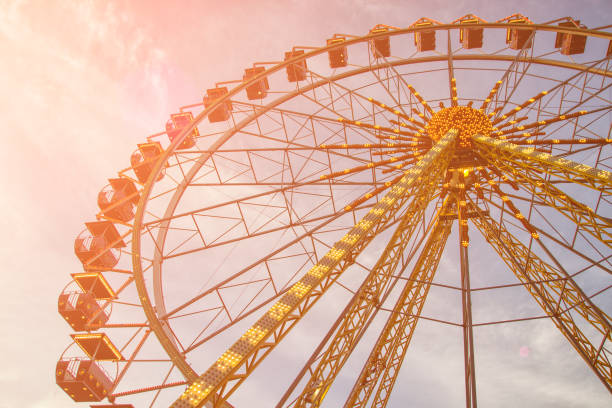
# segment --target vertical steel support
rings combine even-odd
[[[465,175],[460,169],[456,169],[453,177],[456,181],[457,195],[457,209],[459,229],[459,244],[460,266],[461,287],[463,326],[464,358],[465,381],[466,399],[465,397],[466,408],[476,408],[477,406],[474,352],[473,338],[472,315],[471,292],[470,284],[468,251],[469,243],[467,213],[467,207],[465,185]]]
[[[468,247],[460,244],[461,287],[462,298],[463,320],[464,357],[466,397],[466,408],[477,408],[474,354],[472,322],[471,297],[468,257]]]
[[[385,406],[394,384],[416,326],[451,228],[452,221],[439,219],[428,238],[414,267],[389,317],[344,406],[346,408],[365,407],[377,382],[382,378],[372,406],[381,407]],[[442,212],[447,208],[443,207]]]

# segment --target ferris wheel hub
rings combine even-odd
[[[452,128],[459,130],[458,147],[463,148],[471,148],[471,139],[473,135],[478,134],[489,136],[493,127],[488,117],[481,110],[475,109],[470,106],[455,106],[444,108],[436,112],[429,121],[426,126],[427,134],[436,142]]]

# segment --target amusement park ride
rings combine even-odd
[[[59,297],[58,310],[74,334],[56,366],[56,383],[76,402],[94,403],[91,407],[169,406],[178,407],[231,407],[231,395],[245,384],[262,361],[283,361],[273,353],[284,338],[294,339],[312,315],[330,315],[314,348],[306,349],[280,400],[254,406],[311,407],[323,405],[334,381],[368,331],[379,330],[351,390],[344,388],[345,407],[386,406],[419,319],[456,327],[463,345],[466,407],[477,407],[474,328],[544,318],[552,322],[607,390],[612,392],[610,317],[596,304],[612,275],[612,138],[611,134],[612,34],[607,27],[589,29],[571,17],[538,24],[519,14],[492,23],[470,14],[447,24],[423,17],[404,29],[379,24],[363,36],[336,34],[323,47],[293,47],[280,62],[254,63],[239,80],[222,82],[206,91],[202,102],[183,107],[167,121],[165,131],[149,136],[131,156],[129,165],[98,194],[100,211],[76,240],[73,248],[83,265]],[[472,301],[475,291],[497,291],[510,288],[528,293],[544,314],[474,323]],[[484,238],[480,253],[488,250],[508,267],[487,273],[514,278],[486,288],[472,288],[468,261],[471,234]],[[459,294],[459,323],[425,315],[426,299],[441,287]],[[459,257],[459,286],[445,285],[434,279],[455,224]],[[369,324],[377,317],[384,324]]]

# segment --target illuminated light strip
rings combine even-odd
[[[517,141],[514,139],[521,139],[543,135],[547,135],[546,134],[545,132],[524,132],[526,133],[516,134],[511,134],[507,136],[506,135],[498,136],[498,139],[503,140],[513,140],[513,144]]]
[[[411,118],[401,111],[397,109],[394,109],[381,102],[374,99],[370,97],[366,98],[374,104],[392,113],[397,115],[402,118],[409,121],[413,118]]]
[[[419,92],[416,91],[412,85],[408,84],[407,85],[407,86],[410,91],[419,101],[430,115],[433,115],[434,113],[432,109],[427,102],[421,97]]]
[[[494,95],[497,93],[498,89],[502,83],[501,79],[495,83],[495,84],[487,97],[483,102],[480,108],[480,110],[485,110],[488,105],[491,101]]]
[[[408,147],[413,145],[411,144],[416,142],[412,142],[410,143],[380,143],[374,144],[370,143],[362,144],[322,144],[317,147],[320,149],[351,149],[355,148],[360,149],[385,148]]]
[[[457,200],[457,212],[459,231],[460,245],[467,248],[469,245],[470,239],[469,239],[467,219],[467,209],[465,181],[465,177],[464,172],[460,171],[458,173],[459,188],[456,196]]]
[[[457,93],[456,80],[453,76],[453,78],[451,78],[451,106],[456,106],[458,105],[457,101],[458,101]]]
[[[473,184],[473,188],[475,189],[476,193],[479,198],[484,199],[484,192],[480,183],[478,182],[477,182]]]
[[[412,142],[418,141],[424,139],[424,136],[422,136],[421,131],[414,133],[406,132],[402,133],[406,135],[411,135],[408,137],[392,135],[387,136],[383,135],[374,135],[376,138],[383,139],[398,140]]]
[[[422,127],[419,127],[405,123],[406,122],[401,122],[394,120],[390,120],[390,122],[398,126],[404,127],[412,130],[417,131],[422,130]],[[413,118],[408,118],[409,121],[413,122],[417,121]]]
[[[365,194],[344,207],[344,211],[349,211],[354,208],[378,194],[395,184],[399,183],[403,179],[404,175],[400,175],[391,181],[389,181],[373,190]],[[373,209],[369,211],[373,211],[375,213],[380,212],[382,215],[381,209]]]
[[[564,120],[575,118],[593,112],[583,110],[581,111],[565,115],[561,115],[553,118],[531,123],[526,125],[522,125],[509,129],[505,131],[499,131],[494,134],[499,136],[506,135],[527,129],[533,128],[546,125]]]
[[[411,117],[407,120],[410,122],[415,125],[419,126],[421,129],[425,127],[426,126],[425,123],[421,122],[413,117]],[[422,115],[421,113],[420,115]]]
[[[502,106],[500,106],[496,108],[491,112],[487,114],[490,117],[492,117],[497,113],[504,107]]]
[[[105,360],[109,360],[114,361],[123,360],[123,357],[118,349],[113,344],[105,333],[90,333],[88,334],[72,334],[71,336],[73,339],[79,346],[91,359],[98,360],[103,360],[93,355],[90,354],[80,342],[82,340],[98,340],[104,342],[115,356],[115,359],[102,359]]]
[[[418,162],[422,156],[417,155],[413,160],[408,160],[398,164],[394,166],[390,169],[386,169],[382,170],[382,173],[385,174],[402,169],[409,165],[414,164]]]
[[[373,168],[393,163],[399,161],[414,158],[414,154],[411,154],[398,157],[393,157],[389,159],[376,162],[370,162],[365,165],[359,166],[353,168],[349,168],[339,171],[328,174],[321,175],[319,179],[324,180],[334,178],[345,175],[354,173]]]
[[[447,171],[444,179],[442,182],[440,193],[440,198],[443,199],[446,197],[450,188],[450,184],[452,177],[452,176],[454,169],[447,169]]]
[[[403,136],[413,136],[415,133],[402,131],[398,129],[395,129],[378,125],[374,125],[366,123],[359,121],[354,121],[342,118],[338,118],[337,121],[344,124],[347,124],[369,129],[375,130],[383,132],[392,133]],[[384,137],[381,135],[374,135],[378,137]]]
[[[493,127],[493,131],[498,131],[504,128],[509,126],[514,125],[525,120],[529,118],[528,116],[524,116],[522,117],[516,118],[508,121],[502,124],[497,127]]]
[[[531,234],[534,239],[539,239],[539,235],[535,227],[534,227],[526,220],[524,216],[505,193],[502,191],[498,185],[494,183],[490,183],[491,187],[495,192],[508,207],[516,219],[518,219],[525,228]],[[481,173],[487,180],[489,177],[488,173],[484,170],[481,170]]]
[[[494,166],[491,166],[490,169],[494,174],[500,178],[505,182],[506,182],[516,191],[520,190],[519,189],[518,185],[513,181],[509,179],[506,175],[501,173],[501,171]],[[480,173],[485,174],[485,178],[489,179],[489,177],[484,170]]]
[[[562,145],[569,144],[597,144],[599,145],[612,144],[612,139],[581,138],[579,139],[559,139],[537,140],[530,139],[528,140],[521,140],[513,141],[512,144],[523,145],[554,145],[558,144]]]
[[[410,147],[404,147],[392,150],[388,150],[379,152],[374,152],[371,154],[379,156],[392,154],[399,153],[404,153],[410,151],[415,152],[413,153],[421,152],[425,150],[428,150],[431,145],[427,144],[420,143],[416,143]]]
[[[505,113],[501,116],[492,122],[493,127],[494,126],[508,117],[515,114],[526,107],[542,98],[543,97],[548,94],[548,91],[542,91],[536,96],[529,99],[520,105]]]
[[[606,170],[595,168],[564,158],[557,158],[547,153],[538,152],[532,147],[524,147],[511,143],[500,140],[493,139],[482,135],[475,135],[471,137],[475,142],[480,143],[490,148],[498,149],[508,155],[537,162],[556,169],[569,172],[589,180],[602,183],[609,188],[612,188],[612,173]]]
[[[200,407],[213,396],[215,389],[227,383],[230,379],[232,373],[247,360],[281,323],[314,288],[319,285],[344,256],[350,253],[374,226],[380,221],[382,214],[392,209],[399,199],[422,180],[421,174],[431,172],[440,159],[440,154],[444,151],[448,152],[453,145],[458,132],[452,129],[435,145],[411,171],[407,171],[400,179],[397,186],[391,189],[340,241],[336,242],[324,257],[316,264],[299,280],[239,339],[203,374],[195,380],[173,404],[171,408],[187,408]],[[252,343],[253,336],[247,333],[261,333],[265,333],[256,344]]]

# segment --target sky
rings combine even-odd
[[[80,265],[73,253],[73,239],[97,211],[95,197],[107,178],[126,166],[128,154],[147,136],[162,129],[168,115],[183,105],[199,101],[203,91],[219,81],[241,77],[244,68],[256,61],[278,60],[283,52],[295,45],[320,45],[334,33],[364,34],[378,22],[403,28],[424,15],[447,23],[469,12],[494,21],[519,11],[537,22],[573,15],[591,28],[611,23],[612,7],[606,0],[572,1],[364,1],[200,1],[161,2],[155,1],[59,1],[0,0],[0,113],[4,127],[0,152],[1,225],[3,233],[0,246],[4,266],[0,276],[0,347],[4,355],[0,378],[0,407],[69,407],[72,401],[55,385],[53,374],[55,363],[69,342],[69,330],[57,312],[57,296]],[[573,363],[565,365],[564,354],[539,359],[537,352],[551,350],[568,351],[569,347],[556,332],[541,331],[537,337],[520,338],[504,360],[507,370],[485,394],[485,398],[501,398],[501,406],[512,406],[515,396],[504,389],[505,376],[512,377],[530,390],[526,406],[585,406],[600,407],[610,403],[610,396],[597,381],[583,382],[582,377],[591,374]],[[428,387],[428,403],[419,396],[400,394],[393,407],[412,399],[420,406],[440,406],[446,400]],[[436,350],[424,348],[415,358],[419,366],[426,367],[430,358],[445,358],[458,351],[451,348]],[[457,387],[439,393],[462,398],[462,383]],[[454,374],[463,374],[461,365],[448,368]],[[263,401],[258,406],[271,406],[277,400]],[[555,371],[554,380],[548,380],[548,370]],[[567,394],[561,401],[558,395],[564,388]],[[419,381],[418,373],[406,381]],[[541,381],[537,387],[532,385],[535,378]]]

